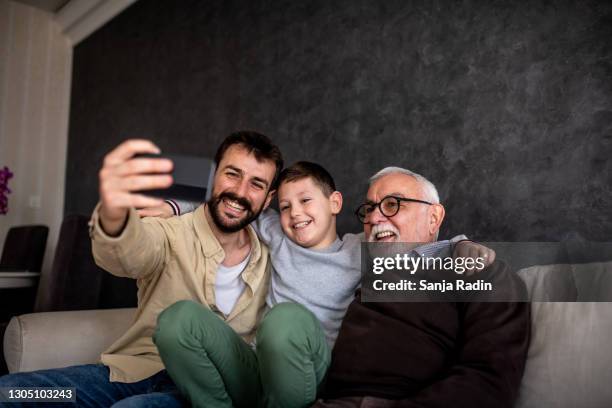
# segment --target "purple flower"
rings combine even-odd
[[[13,173],[9,169],[8,167],[4,166],[4,168],[0,170],[0,215],[5,215],[8,211],[8,194],[12,192],[8,187],[8,180],[13,177]]]

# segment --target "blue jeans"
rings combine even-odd
[[[109,382],[109,368],[101,364],[90,364],[63,368],[11,374],[0,377],[0,387],[76,387],[76,406],[92,408],[108,407],[119,408],[145,407],[176,408],[189,406],[182,397],[165,370],[139,382],[131,383]],[[41,403],[6,403],[6,407],[40,407]],[[75,403],[54,403],[49,405],[55,408],[66,407],[75,408]]]

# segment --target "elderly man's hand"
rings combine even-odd
[[[469,240],[457,242],[453,254],[453,258],[473,258],[471,259],[483,258],[483,263],[485,268],[491,265],[495,260],[496,255],[495,251],[485,246]],[[464,275],[469,276],[484,269],[484,268],[475,268],[466,270]]]

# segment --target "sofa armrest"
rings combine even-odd
[[[4,353],[9,372],[29,371],[83,364],[95,363],[99,361],[100,354],[125,332],[132,322],[136,312],[135,308],[120,309],[69,311],[26,314],[12,318],[6,330],[4,338]]]

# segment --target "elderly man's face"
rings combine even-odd
[[[430,205],[414,202],[401,202],[399,210],[395,216],[387,217],[377,208],[370,214],[364,226],[364,232],[369,242],[430,242],[434,240],[444,216],[444,208],[438,204]],[[367,202],[377,203],[387,196],[393,196],[423,200],[427,201],[420,183],[412,176],[399,173],[393,173],[382,177],[374,182],[370,187],[367,194]]]

